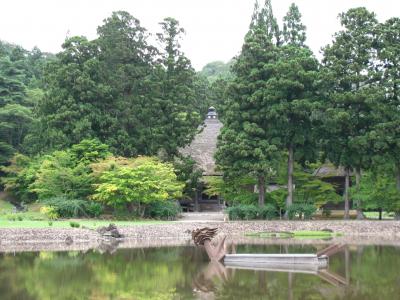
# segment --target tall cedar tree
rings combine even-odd
[[[235,77],[229,85],[227,93],[228,97],[226,108],[224,112],[224,126],[219,137],[216,157],[219,168],[224,172],[224,176],[229,179],[238,176],[251,175],[258,179],[259,197],[258,202],[261,207],[265,202],[265,181],[276,159],[277,151],[276,147],[269,144],[267,137],[268,120],[265,118],[266,110],[264,99],[265,84],[270,75],[264,68],[278,58],[276,56],[275,44],[279,42],[275,35],[276,31],[276,21],[273,17],[270,2],[266,1],[264,6],[260,9],[257,1],[256,3],[250,27],[245,39],[241,52],[232,68]]]
[[[367,135],[374,123],[372,112],[376,103],[374,66],[376,53],[374,47],[376,40],[374,32],[377,21],[374,14],[363,8],[354,8],[345,13],[340,14],[340,21],[344,29],[335,34],[333,44],[325,47],[323,62],[325,69],[325,82],[329,83],[329,89],[327,97],[329,100],[326,104],[324,149],[328,159],[337,166],[342,165],[346,171],[345,190],[344,194],[345,206],[345,218],[349,218],[349,178],[351,169],[355,168],[357,190],[359,186],[361,177],[361,168],[369,165],[372,149]],[[362,218],[361,205],[357,202],[358,216]]]
[[[113,124],[118,120],[116,115],[112,123],[106,116],[113,113],[113,99],[110,87],[100,83],[100,70],[97,56],[99,50],[95,43],[89,41],[83,37],[73,37],[66,40],[62,46],[64,50],[57,55],[57,59],[48,65],[45,72],[45,80],[47,88],[45,95],[38,105],[37,113],[40,121],[33,134],[35,136],[30,139],[33,143],[37,143],[42,150],[51,149],[60,149],[78,143],[83,139],[98,136],[103,140],[107,140],[112,133]]]
[[[109,124],[103,124],[114,134],[108,135],[106,142],[114,148],[114,152],[126,156],[133,156],[139,154],[149,154],[153,151],[149,145],[152,141],[147,124],[154,116],[148,109],[151,101],[151,83],[149,79],[152,71],[157,50],[148,43],[148,34],[145,28],[141,26],[140,21],[125,11],[118,11],[111,14],[97,30],[99,37],[96,42],[100,49],[99,57],[100,71],[100,82],[109,86],[113,101],[98,101],[99,105],[103,105],[103,111]]]
[[[400,191],[400,18],[391,18],[384,23],[379,25],[377,29],[378,41],[378,56],[380,64],[380,70],[382,71],[381,84],[385,93],[382,101],[374,112],[378,114],[379,121],[370,135],[374,143],[376,152],[378,157],[384,157],[385,163],[389,163],[393,166],[398,194]],[[400,213],[396,217],[400,219]]]
[[[288,153],[288,163],[287,171],[288,175],[286,207],[290,206],[293,202],[294,186],[293,173],[295,158],[299,161],[312,160],[315,154],[313,122],[311,117],[317,103],[316,98],[316,87],[315,83],[318,77],[318,63],[311,50],[304,45],[305,39],[305,27],[301,22],[301,15],[297,7],[293,3],[284,19],[284,43],[277,50],[279,54],[277,60],[265,66],[264,70],[272,75],[266,82],[263,94],[265,110],[264,115],[268,124],[267,134],[270,141],[280,149],[286,149]]]
[[[32,115],[32,106],[27,99],[26,90],[26,86],[29,82],[29,78],[26,73],[25,69],[27,52],[21,48],[0,43],[2,50],[0,54],[0,165],[5,164],[15,151],[21,151],[23,140],[28,131],[33,120]]]
[[[158,104],[159,113],[155,115],[160,125],[157,133],[158,150],[164,150],[170,156],[176,154],[177,149],[189,143],[193,138],[201,121],[200,115],[196,108],[200,99],[196,99],[196,74],[189,59],[180,51],[180,45],[179,41],[184,33],[184,29],[179,26],[179,22],[172,18],[166,18],[160,24],[162,29],[161,33],[157,34],[159,42],[162,46],[161,65],[160,80],[154,82],[159,82],[159,98],[152,102],[152,107]],[[205,108],[199,107],[203,112]]]

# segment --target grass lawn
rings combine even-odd
[[[14,207],[13,206],[12,204],[7,201],[0,199],[0,213],[2,212],[9,213],[7,212],[12,212]]]
[[[379,219],[379,212],[364,212],[365,217],[369,219]],[[382,219],[388,220],[392,220],[394,219],[394,215],[393,213],[383,212],[382,215]]]
[[[16,220],[14,221],[2,219],[0,216],[0,229],[3,228],[72,228],[69,222],[79,223],[80,227],[84,226],[88,228],[94,229],[102,226],[106,226],[112,223],[118,226],[131,226],[140,225],[157,224],[168,223],[165,221],[150,220],[126,221],[100,220],[88,219],[81,219],[49,221],[42,221],[24,220],[20,221]]]
[[[40,212],[41,205],[37,203],[29,204],[28,206],[28,211],[16,213],[13,212],[13,205],[0,198],[0,229],[3,228],[72,228],[70,222],[77,223],[82,227],[82,226],[93,229],[113,223],[118,226],[129,226],[153,224],[160,224],[165,223],[168,221],[148,220],[123,221],[90,219],[73,219],[50,221]]]

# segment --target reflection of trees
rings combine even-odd
[[[0,299],[36,300],[57,299],[65,300],[98,299],[194,299],[193,289],[208,291],[217,299],[290,299],[289,286],[295,299],[395,299],[400,293],[400,270],[399,249],[394,247],[369,246],[362,249],[351,247],[346,251],[337,254],[330,259],[330,270],[336,274],[349,275],[350,286],[335,286],[313,274],[300,274],[290,275],[284,272],[274,272],[226,269],[221,265],[208,265],[206,254],[200,249],[189,247],[119,250],[112,255],[89,252],[85,254],[72,252],[66,253],[25,253],[14,255],[0,255]],[[283,246],[258,246],[253,248],[246,246],[237,246],[238,252],[286,252]],[[289,247],[288,252],[312,252],[313,248]]]

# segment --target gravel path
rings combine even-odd
[[[345,221],[341,220],[327,221],[246,221],[224,222],[173,222],[165,224],[155,224],[128,226],[118,228],[124,237],[121,242],[125,247],[138,246],[142,245],[146,246],[166,244],[187,243],[190,239],[190,234],[193,229],[201,227],[218,227],[221,233],[225,234],[231,239],[243,239],[244,233],[258,231],[282,231],[305,230],[319,230],[328,229],[338,233],[342,233],[347,241],[362,241],[372,240],[374,244],[383,241],[400,245],[400,221]],[[27,251],[47,249],[52,250],[66,250],[96,248],[104,239],[96,230],[69,228],[62,229],[54,228],[38,229],[0,229],[0,252],[19,251]],[[65,242],[72,238],[72,243]]]

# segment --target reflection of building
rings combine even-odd
[[[215,161],[214,157],[217,147],[217,139],[223,124],[218,120],[218,115],[214,107],[209,107],[202,131],[196,135],[190,145],[180,150],[180,153],[184,155],[189,156],[196,161],[197,165],[202,171],[204,176],[221,176],[221,173],[215,172]],[[204,187],[204,182],[202,187],[200,186],[196,194],[194,201],[194,206],[196,210],[221,210],[221,205],[220,200],[217,196],[210,197],[203,193]]]

